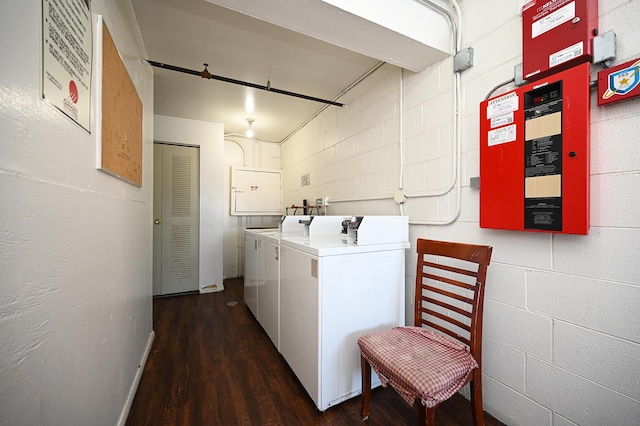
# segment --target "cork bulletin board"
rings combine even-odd
[[[142,103],[105,24],[101,22],[102,34],[102,90],[101,115],[100,162],[99,167],[106,172],[118,177],[137,186],[142,186]]]

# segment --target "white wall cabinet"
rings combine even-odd
[[[234,167],[231,168],[231,193],[230,214],[247,216],[254,215],[276,215],[278,216],[283,214],[282,176],[282,171],[275,169],[266,169],[242,167]]]

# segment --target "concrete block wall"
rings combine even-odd
[[[439,196],[408,199],[402,208],[413,223],[410,229],[412,243],[420,237],[488,244],[495,248],[488,276],[485,310],[483,365],[484,409],[508,425],[637,425],[640,418],[640,261],[640,148],[640,98],[598,108],[594,92],[591,109],[591,227],[588,237],[480,229],[478,223],[479,192],[469,187],[469,178],[479,175],[479,104],[495,85],[513,77],[513,67],[522,61],[520,2],[502,2],[498,9],[481,0],[461,0],[463,47],[473,46],[476,65],[462,74],[462,107],[461,210],[457,218],[457,190]],[[348,105],[342,109],[329,108],[282,146],[282,162],[285,175],[285,204],[328,195],[332,214],[397,214],[401,210],[390,197],[399,186],[400,158],[403,154],[403,188],[409,195],[446,189],[453,173],[452,150],[453,119],[451,112],[453,80],[450,58],[416,75],[387,64],[341,99]],[[640,57],[639,1],[600,0],[599,5],[599,31],[615,30],[617,37],[617,64]],[[406,283],[407,323],[411,323],[415,254],[408,249]],[[308,173],[312,184],[302,188],[299,176]],[[450,225],[438,226],[428,222],[453,220]],[[593,65],[592,80],[601,66]]]
[[[399,126],[398,122],[400,70],[392,66],[385,65],[362,83],[357,90],[347,93],[342,100],[348,105],[343,108],[329,108],[281,146],[281,161],[284,172],[285,205],[300,204],[303,199],[314,200],[324,195],[336,200],[343,198],[374,198],[385,197],[390,200],[399,184]],[[392,203],[377,203],[380,209],[379,214],[397,214],[400,210]],[[360,211],[366,203],[357,201],[346,203],[348,211]],[[338,214],[344,203],[330,205],[328,213]],[[309,173],[311,186],[301,186],[301,177]],[[367,208],[371,208],[371,202],[366,202]]]

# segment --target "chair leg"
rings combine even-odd
[[[435,426],[435,413],[436,407],[428,408],[422,404],[419,398],[417,398],[414,403],[417,407],[418,411],[418,424],[421,426]]]
[[[361,417],[363,421],[367,420],[369,417],[370,404],[371,392],[371,367],[367,360],[361,355],[362,396],[361,397]]]
[[[483,398],[482,397],[482,375],[479,369],[475,369],[473,373],[473,379],[471,383],[470,389],[471,393],[471,400],[473,411],[473,422],[474,426],[484,426]]]

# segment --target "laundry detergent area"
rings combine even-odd
[[[323,410],[361,393],[360,354],[357,343],[358,337],[364,334],[405,324],[405,250],[409,248],[409,225],[407,216],[330,216],[288,215],[281,218],[278,228],[245,230],[245,303],[278,349],[318,408]],[[380,380],[374,376],[372,385],[379,386]]]

